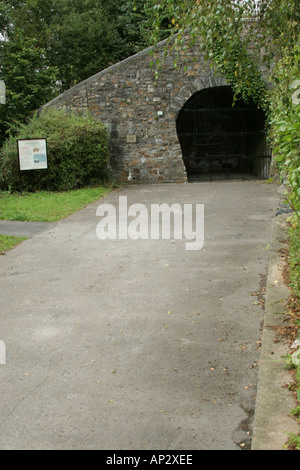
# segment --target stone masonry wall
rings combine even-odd
[[[73,87],[45,105],[45,107],[53,106],[82,111],[89,110],[90,115],[106,124],[109,130],[110,140],[110,170],[112,178],[119,182],[151,183],[170,182],[186,182],[186,174],[181,149],[176,130],[176,119],[185,102],[196,92],[204,88],[227,85],[224,78],[216,76],[209,64],[204,61],[198,47],[172,52],[164,59],[164,52],[168,41],[164,41],[158,45],[154,55],[164,61],[156,79],[154,69],[151,63],[150,48],[110,67]],[[177,58],[177,67],[174,68],[175,53]],[[186,59],[190,59],[186,68]]]

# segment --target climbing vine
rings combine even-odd
[[[211,63],[216,70],[230,82],[237,98],[243,98],[245,102],[253,101],[259,108],[267,109],[266,84],[265,80],[262,76],[260,67],[261,57],[261,49],[257,48],[255,43],[251,44],[250,37],[254,37],[251,24],[246,27],[248,14],[250,15],[248,2],[233,2],[229,0],[217,0],[210,2],[197,0],[196,2],[192,1],[177,2],[173,0],[163,0],[159,2],[152,0],[154,6],[155,18],[153,30],[153,41],[158,36],[160,12],[168,10],[171,18],[170,23],[171,28],[170,34],[176,34],[174,45],[184,45],[187,41],[187,29],[189,34],[188,45],[193,46],[201,37],[201,48],[205,59]]]
[[[270,136],[273,144],[274,158],[280,169],[283,178],[287,180],[289,189],[288,196],[289,203],[295,212],[295,216],[299,221],[300,201],[300,100],[297,93],[300,95],[300,45],[296,45],[292,51],[286,51],[285,55],[277,64],[274,71],[274,79],[277,85],[272,88],[270,95]]]

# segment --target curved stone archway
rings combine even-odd
[[[181,109],[176,120],[177,132],[189,181],[203,181],[221,179],[236,179],[263,178],[268,177],[270,162],[269,150],[266,144],[265,133],[265,127],[266,117],[264,112],[256,107],[253,103],[246,103],[240,98],[233,107],[234,93],[229,85],[203,88],[192,95]]]
[[[162,65],[157,79],[151,63],[150,48],[104,70],[73,87],[45,105],[44,108],[54,106],[84,112],[88,111],[93,118],[101,120],[108,127],[110,155],[109,169],[113,180],[120,182],[150,183],[171,182],[187,182],[187,176],[176,126],[177,117],[187,101],[196,93],[204,89],[228,85],[223,77],[217,76],[211,67],[204,59],[198,44],[192,49],[171,51],[165,58],[165,50],[169,41],[164,41],[155,48],[155,53],[161,60]],[[174,68],[175,54],[178,66]]]
[[[219,87],[229,85],[225,78],[218,76],[211,70],[211,73],[202,78],[196,78],[191,80],[181,88],[181,89],[171,105],[171,110],[173,110],[177,120],[177,118],[180,112],[185,105],[192,97],[195,93],[199,92],[204,89]]]

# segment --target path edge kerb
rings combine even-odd
[[[266,300],[262,338],[262,346],[259,364],[258,386],[253,424],[253,433],[251,450],[284,450],[290,432],[299,433],[299,427],[295,420],[289,413],[295,404],[292,394],[286,386],[290,380],[290,376],[285,366],[283,356],[289,352],[288,344],[283,338],[279,341],[274,327],[281,325],[288,314],[286,306],[286,301],[289,295],[289,290],[284,281],[282,274],[282,269],[285,263],[279,251],[287,247],[288,230],[287,221],[289,214],[283,214],[273,219],[271,247],[269,249],[269,262],[266,295]]]

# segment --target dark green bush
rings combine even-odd
[[[21,125],[16,129],[12,129],[9,137],[4,144],[0,152],[0,189],[5,190],[16,191],[20,190],[20,177],[17,144],[17,139],[42,138],[47,138],[48,170],[21,171],[22,189],[26,191],[34,191],[44,189],[55,191],[74,189],[104,182],[107,178],[108,148],[108,133],[103,123],[94,120],[87,116],[80,115],[60,109],[51,108],[43,110],[40,114],[36,113],[32,119],[26,124]]]

